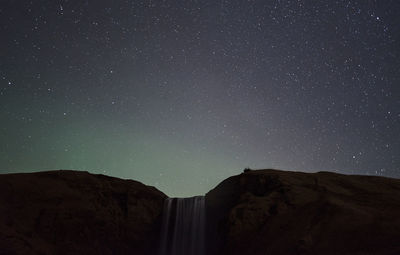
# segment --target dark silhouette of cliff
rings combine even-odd
[[[70,171],[52,171],[36,173],[0,175],[0,254],[128,254],[156,254],[156,248],[154,244],[158,242],[159,220],[164,200],[166,196],[155,188],[130,180],[123,180],[102,175],[94,175],[86,172]]]
[[[209,254],[253,254],[361,254],[400,254],[400,180],[382,177],[342,175],[328,172],[308,173],[268,170],[249,171],[226,179],[206,195],[209,244]]]
[[[252,170],[226,179],[206,195],[206,255],[227,254],[231,255],[246,254],[400,254],[400,180],[382,177],[342,175],[327,172],[307,173],[270,170]],[[0,175],[0,254],[129,254],[146,255],[157,254],[160,238],[160,230],[163,205],[166,195],[154,188],[134,181],[76,171],[51,171],[27,174],[8,174]]]

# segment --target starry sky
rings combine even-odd
[[[400,177],[400,1],[396,0],[327,0],[321,1],[279,0],[187,0],[183,1],[165,0],[127,1],[85,0],[1,0],[0,5],[0,173],[63,169],[76,169],[136,180],[156,187],[170,196],[188,196],[206,193],[223,179],[241,172],[243,168],[272,168],[310,172],[321,171],[335,171],[341,173]]]

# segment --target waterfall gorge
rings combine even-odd
[[[164,203],[164,206],[162,223],[159,255],[205,255],[205,196],[194,196],[196,197],[184,198],[167,198]]]

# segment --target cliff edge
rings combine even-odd
[[[230,177],[206,194],[206,255],[317,254],[386,254],[400,254],[400,180],[382,177],[346,175],[327,172],[309,173],[269,170],[257,170]],[[159,244],[162,210],[166,195],[154,188],[132,180],[126,180],[84,172],[60,170],[25,174],[10,174],[0,175],[0,254],[121,254],[156,255]]]
[[[154,243],[158,243],[161,212],[165,195],[161,192],[154,188],[132,180],[124,180],[107,176],[90,174],[86,172],[61,170],[55,171],[21,174],[4,174],[0,176],[0,254],[147,254],[156,254]]]
[[[400,254],[400,180],[381,177],[344,175],[327,172],[309,173],[269,170],[249,171],[229,178],[224,181],[206,195],[208,214],[209,254],[250,254],[254,255],[263,254]]]

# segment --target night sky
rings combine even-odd
[[[243,168],[272,168],[310,172],[321,171],[335,171],[341,173],[400,177],[400,0],[323,1],[251,0],[119,1],[92,0],[46,1],[0,0],[0,173],[63,169],[76,169],[136,180],[155,186],[170,196],[187,196],[205,193],[227,177],[241,172]]]

